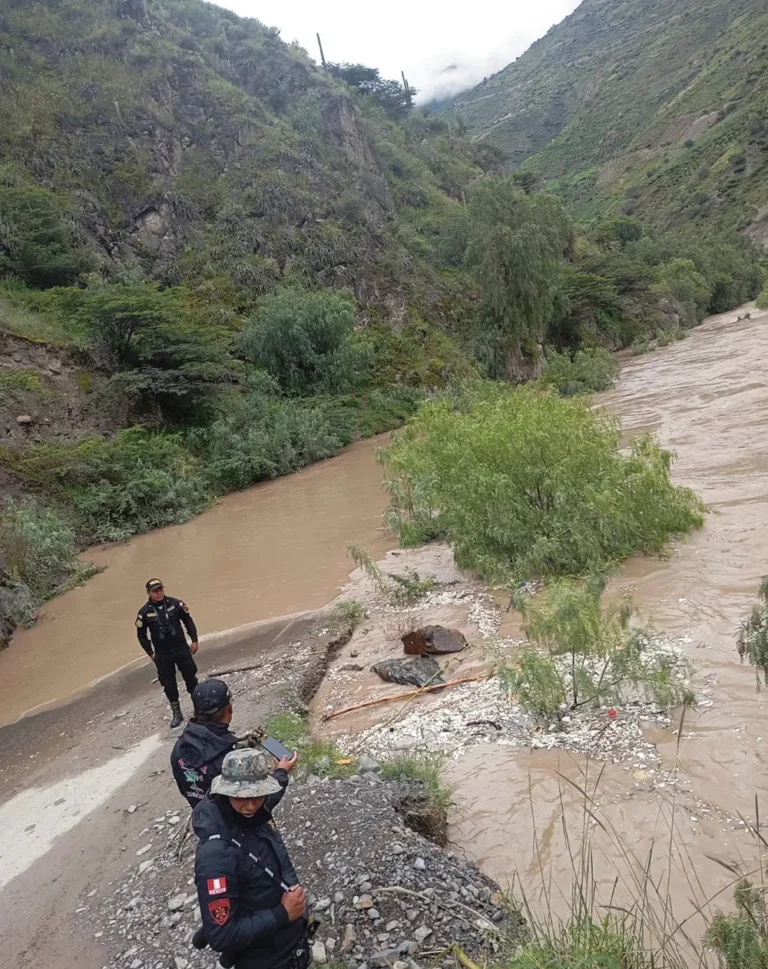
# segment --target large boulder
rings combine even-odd
[[[424,656],[407,659],[393,659],[382,661],[374,665],[370,668],[385,681],[418,687],[443,683],[441,668],[437,661],[430,657]]]
[[[425,656],[430,654],[441,655],[459,652],[467,647],[468,643],[465,637],[460,631],[443,627],[439,625],[429,625],[413,631],[403,636],[402,640],[405,652],[411,655]]]

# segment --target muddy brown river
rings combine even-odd
[[[136,611],[146,599],[144,585],[149,576],[161,576],[171,594],[188,601],[202,639],[199,659],[205,664],[205,635],[260,620],[320,607],[334,597],[354,566],[346,552],[348,544],[359,544],[376,558],[397,543],[380,526],[386,499],[382,486],[383,473],[373,454],[384,440],[359,442],[342,454],[290,476],[262,484],[224,498],[218,505],[185,525],[166,528],[133,539],[129,544],[92,549],[82,557],[105,569],[83,586],[47,604],[36,627],[16,633],[10,648],[0,653],[0,679],[6,694],[0,713],[0,726],[47,705],[65,700],[79,689],[131,663],[147,661],[138,644],[134,624]]]
[[[737,321],[745,309],[710,319],[684,341],[657,353],[623,360],[621,381],[599,400],[619,417],[628,436],[649,431],[677,455],[672,476],[698,493],[710,509],[704,528],[674,547],[665,560],[638,558],[626,562],[613,586],[633,589],[635,602],[660,632],[689,636],[697,684],[710,683],[713,705],[688,714],[679,744],[674,734],[658,730],[648,738],[658,744],[668,770],[678,770],[692,796],[658,796],[643,776],[607,764],[598,786],[595,779],[603,764],[572,755],[538,751],[525,754],[495,747],[474,749],[447,770],[447,780],[457,793],[451,836],[495,878],[524,891],[537,915],[545,911],[564,917],[573,905],[572,886],[579,881],[592,887],[600,903],[635,907],[645,897],[655,939],[673,933],[689,964],[697,961],[706,916],[729,903],[736,872],[760,874],[761,852],[740,818],[754,824],[756,800],[762,814],[768,805],[768,725],[764,692],[757,693],[753,670],[740,665],[734,645],[736,627],[753,605],[761,576],[768,574],[768,314],[751,309],[751,319]],[[593,872],[588,879],[579,878],[586,855]]]
[[[567,910],[574,863],[583,834],[596,826],[599,836],[589,840],[598,891],[611,895],[618,876],[630,899],[651,844],[657,845],[652,869],[682,903],[693,936],[701,935],[694,918],[697,906],[723,903],[733,875],[725,865],[748,871],[757,862],[753,843],[736,821],[740,812],[753,818],[755,800],[768,805],[766,693],[756,693],[754,673],[737,662],[733,631],[752,605],[761,576],[768,571],[768,316],[749,307],[751,318],[738,320],[744,309],[710,319],[683,341],[653,354],[623,360],[620,383],[599,401],[618,416],[628,436],[649,430],[677,455],[672,476],[695,490],[711,509],[703,529],[674,547],[664,560],[637,558],[626,563],[614,585],[633,588],[636,604],[661,632],[689,636],[698,684],[710,684],[712,705],[689,715],[680,741],[663,731],[654,736],[669,769],[676,768],[689,780],[692,798],[709,809],[699,817],[685,800],[664,802],[637,777],[609,764],[599,786],[600,824],[584,814],[580,788],[600,769],[583,759],[540,752],[526,755],[501,748],[475,749],[447,770],[457,794],[451,837],[503,884],[519,881],[535,904],[547,897],[554,911]],[[95,550],[86,557],[107,568],[86,585],[48,604],[36,629],[20,632],[0,659],[4,698],[0,724],[55,701],[140,658],[132,622],[149,574],[163,576],[169,592],[187,599],[202,633],[212,633],[257,620],[319,606],[334,595],[352,567],[345,549],[353,541],[377,557],[394,544],[379,528],[385,500],[371,441],[303,472],[233,495],[190,523],[137,538],[127,545]]]

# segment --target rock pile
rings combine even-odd
[[[517,913],[508,908],[497,884],[483,875],[476,866],[454,853],[444,851],[407,828],[394,809],[409,789],[385,783],[373,772],[343,780],[316,780],[291,786],[277,813],[277,821],[321,925],[313,943],[315,963],[344,963],[351,969],[388,966],[407,969],[438,962],[452,943],[458,944],[471,956],[482,961],[520,939],[525,924]],[[193,877],[194,837],[184,840],[185,814],[173,811],[152,820],[137,841],[136,853],[114,893],[101,901],[85,898],[77,912],[114,954],[107,969],[212,969],[217,963],[216,953],[195,950],[190,943],[200,920]]]

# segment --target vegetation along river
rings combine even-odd
[[[761,576],[768,573],[768,395],[766,333],[768,314],[752,310],[750,319],[736,320],[744,311],[711,318],[684,341],[658,352],[625,360],[617,387],[600,401],[618,415],[628,436],[648,430],[677,455],[672,477],[696,490],[710,511],[703,528],[673,548],[667,559],[635,558],[626,563],[614,585],[633,590],[635,604],[660,632],[688,638],[696,685],[708,698],[686,717],[680,738],[668,731],[648,731],[647,739],[658,745],[666,767],[688,793],[679,798],[672,783],[665,794],[639,769],[630,774],[619,767],[556,751],[520,752],[499,747],[475,748],[449,767],[446,778],[456,797],[451,836],[503,884],[520,883],[537,911],[565,915],[572,905],[571,885],[584,859],[580,846],[586,844],[599,901],[629,905],[645,894],[658,920],[656,939],[681,919],[695,949],[706,926],[697,909],[710,918],[717,908],[728,906],[736,871],[760,871],[760,850],[744,822],[754,823],[756,798],[762,812],[768,802],[766,694],[756,692],[754,670],[740,664],[734,645],[736,627],[752,608]],[[600,809],[592,817],[584,812],[585,792]],[[646,866],[656,887],[641,889]],[[671,898],[675,914],[666,911],[666,898]]]
[[[673,478],[695,489],[710,509],[704,528],[673,548],[667,559],[637,558],[627,562],[615,584],[633,587],[636,606],[662,633],[688,637],[698,685],[707,683],[711,702],[688,715],[681,738],[659,731],[655,736],[670,771],[678,767],[703,810],[699,816],[663,803],[642,787],[642,775],[628,783],[619,768],[608,767],[598,787],[612,831],[595,850],[596,879],[608,890],[620,865],[617,855],[642,857],[653,837],[664,838],[671,827],[680,830],[680,857],[668,879],[677,895],[689,897],[689,908],[732,879],[721,863],[750,867],[752,847],[737,817],[767,797],[764,694],[756,693],[753,670],[740,665],[734,647],[734,630],[752,606],[761,575],[768,573],[768,550],[764,530],[768,515],[768,393],[766,334],[768,314],[753,311],[747,320],[738,311],[709,319],[684,341],[654,353],[625,359],[617,388],[599,400],[620,418],[627,435],[650,430],[677,455]],[[48,604],[36,628],[20,632],[0,658],[0,676],[7,691],[2,717],[6,723],[41,705],[66,698],[77,689],[139,658],[132,621],[149,573],[162,575],[171,592],[188,600],[201,630],[208,633],[321,605],[334,595],[351,566],[345,547],[355,541],[377,557],[394,544],[379,527],[385,500],[371,442],[362,442],[338,457],[291,476],[235,494],[189,524],[155,532],[123,545],[94,550],[87,557],[106,569],[85,585]],[[472,750],[446,772],[457,794],[451,836],[503,883],[519,876],[530,895],[561,892],[575,863],[565,849],[563,821],[578,826],[583,798],[573,784],[593,790],[598,768],[570,755],[540,752],[531,755],[491,748]],[[681,858],[694,861],[695,891]]]

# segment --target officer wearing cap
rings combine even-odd
[[[281,836],[271,822],[271,810],[283,795],[296,756],[286,769],[282,760],[270,774],[267,754],[261,750],[244,748],[232,751],[224,757],[221,774],[214,779],[209,795],[202,800],[193,812],[193,828],[199,840],[195,865],[195,876],[206,941],[215,951],[228,954],[228,963],[238,969],[304,969],[309,963],[309,953],[306,898]]]
[[[176,676],[176,669],[181,673],[190,696],[197,685],[197,667],[193,657],[198,649],[198,636],[194,622],[184,601],[166,595],[161,579],[154,578],[145,583],[149,599],[138,612],[136,623],[138,639],[143,649],[156,664],[159,680],[170,703],[172,712],[171,728],[175,728],[183,722]],[[192,644],[187,643],[184,629],[188,634]]]
[[[227,683],[218,679],[209,679],[195,686],[192,696],[194,714],[175,743],[171,756],[171,763],[173,774],[182,796],[186,798],[192,808],[196,807],[209,791],[213,779],[220,774],[223,758],[236,746],[237,738],[229,729],[233,715],[233,708]]]

